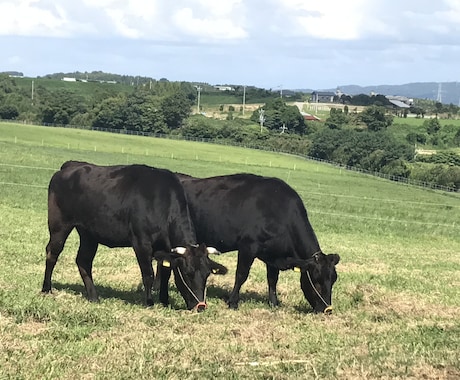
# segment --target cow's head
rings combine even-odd
[[[328,313],[332,312],[332,287],[337,279],[337,275],[335,267],[340,260],[340,256],[336,254],[330,254],[326,255],[320,252],[313,255],[312,259],[304,260],[297,260],[293,266],[295,270],[300,270],[301,274],[300,282],[302,290],[307,300],[313,308],[314,312],[319,313],[321,312]]]
[[[188,309],[191,310],[195,308],[199,311],[203,311],[206,307],[206,282],[210,274],[227,274],[227,268],[209,258],[209,254],[221,254],[216,248],[208,247],[204,244],[199,245],[183,247],[176,247],[171,250],[170,256],[171,260],[163,259],[162,265],[170,266],[173,271],[176,285],[186,303]]]

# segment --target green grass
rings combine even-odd
[[[429,118],[425,118],[407,117],[409,118],[394,117],[393,124],[402,125],[407,125],[411,126],[418,127],[422,126],[425,121],[430,119]],[[439,123],[440,121],[441,126],[450,125],[460,126],[460,119],[447,119],[439,118]]]
[[[1,123],[0,132],[0,378],[37,379],[223,378],[227,379],[374,378],[453,379],[460,376],[458,349],[460,345],[460,251],[459,194],[443,193],[399,184],[291,156],[217,145],[56,128],[49,128]],[[171,281],[171,308],[144,308],[139,269],[131,249],[109,249],[101,246],[94,262],[94,279],[102,301],[92,305],[83,297],[84,289],[74,261],[78,242],[76,234],[71,235],[54,273],[54,295],[42,296],[39,292],[44,271],[44,250],[48,237],[46,222],[46,188],[53,172],[67,159],[79,159],[101,164],[143,163],[200,176],[241,172],[248,172],[278,177],[286,181],[298,191],[307,206],[309,216],[324,252],[338,252],[342,259],[337,268],[339,278],[334,288],[335,313],[331,316],[313,315],[301,293],[297,272],[281,272],[278,289],[281,306],[275,310],[268,307],[265,268],[259,261],[255,263],[241,293],[242,299],[239,311],[228,310],[223,299],[233,285],[237,257],[234,252],[215,258],[229,268],[229,275],[210,277],[208,291],[209,310],[198,315],[187,311],[183,301]]]

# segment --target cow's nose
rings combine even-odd
[[[201,302],[197,304],[196,308],[197,312],[201,312],[205,311],[206,307],[207,309],[207,304],[205,302]]]

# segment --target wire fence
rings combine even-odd
[[[375,171],[371,171],[318,158],[278,149],[264,147],[254,144],[244,144],[222,139],[200,138],[179,135],[158,133],[131,130],[103,128],[87,126],[82,126],[67,124],[53,124],[45,123],[39,124],[26,121],[6,120],[0,120],[3,122],[11,122],[29,125],[38,125],[48,127],[53,127],[90,130],[110,133],[139,136],[184,141],[200,142],[239,147],[264,151],[287,154],[308,160],[319,162],[343,169],[388,180],[395,182],[424,188],[449,192],[460,192],[460,189],[453,187],[441,185],[435,183],[422,181],[400,176],[391,175]]]

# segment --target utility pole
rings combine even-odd
[[[244,84],[243,89],[243,106],[242,113],[244,117],[245,111],[245,103],[246,91],[246,87]]]
[[[197,99],[197,112],[199,115],[200,111],[200,95],[202,88],[199,86],[196,87],[197,89],[198,94]]]
[[[265,112],[264,109],[259,109],[259,114],[260,130],[261,134],[263,130],[263,124],[265,120],[264,113]]]

